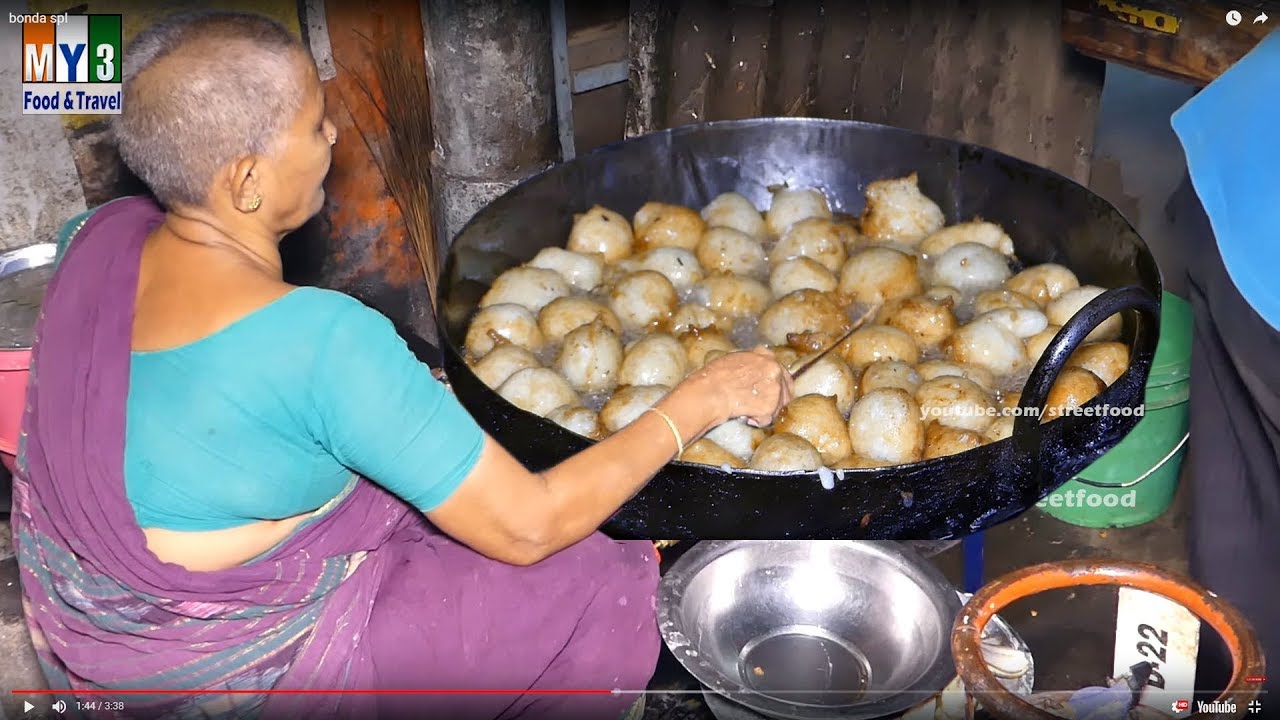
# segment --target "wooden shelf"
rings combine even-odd
[[[629,69],[629,22],[624,18],[581,28],[568,33],[569,66],[572,79],[572,93],[578,94],[627,81]]]
[[[1212,2],[1146,1],[1134,3],[1115,0],[1064,0],[1062,31],[1065,42],[1085,55],[1126,65],[1201,86],[1208,84],[1251,50],[1271,31],[1280,27],[1280,2],[1250,2],[1221,5]],[[1226,21],[1227,12],[1234,9],[1242,13],[1243,21],[1233,28]],[[1253,22],[1264,13],[1268,19],[1264,22]]]

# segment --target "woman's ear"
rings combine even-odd
[[[261,206],[264,201],[262,194],[263,190],[259,168],[259,159],[255,156],[247,156],[233,163],[230,169],[229,185],[231,202],[240,212],[247,213],[256,212]]]

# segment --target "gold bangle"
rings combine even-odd
[[[685,448],[681,434],[677,426],[670,416],[661,410],[655,407],[650,407],[644,412],[653,412],[665,421],[672,433],[677,446],[677,452],[675,459],[679,460],[682,456]]]

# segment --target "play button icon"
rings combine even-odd
[[[28,713],[35,709],[34,705],[27,701],[24,701],[23,706],[23,712]]]

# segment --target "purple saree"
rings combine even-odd
[[[597,534],[533,567],[513,567],[489,560],[435,531],[420,514],[367,480],[270,553],[245,565],[219,572],[192,572],[160,561],[149,551],[125,493],[123,466],[133,308],[143,239],[164,219],[161,209],[145,198],[130,198],[107,204],[84,222],[49,287],[36,337],[15,489],[14,527],[28,623],[50,687],[68,700],[82,690],[210,690],[209,694],[119,694],[123,712],[95,711],[94,717],[355,717],[542,718],[615,720],[636,697],[632,695],[475,695],[262,694],[260,690],[579,689],[644,689],[657,662],[658,638],[653,609],[658,567],[649,543],[618,543]]]

